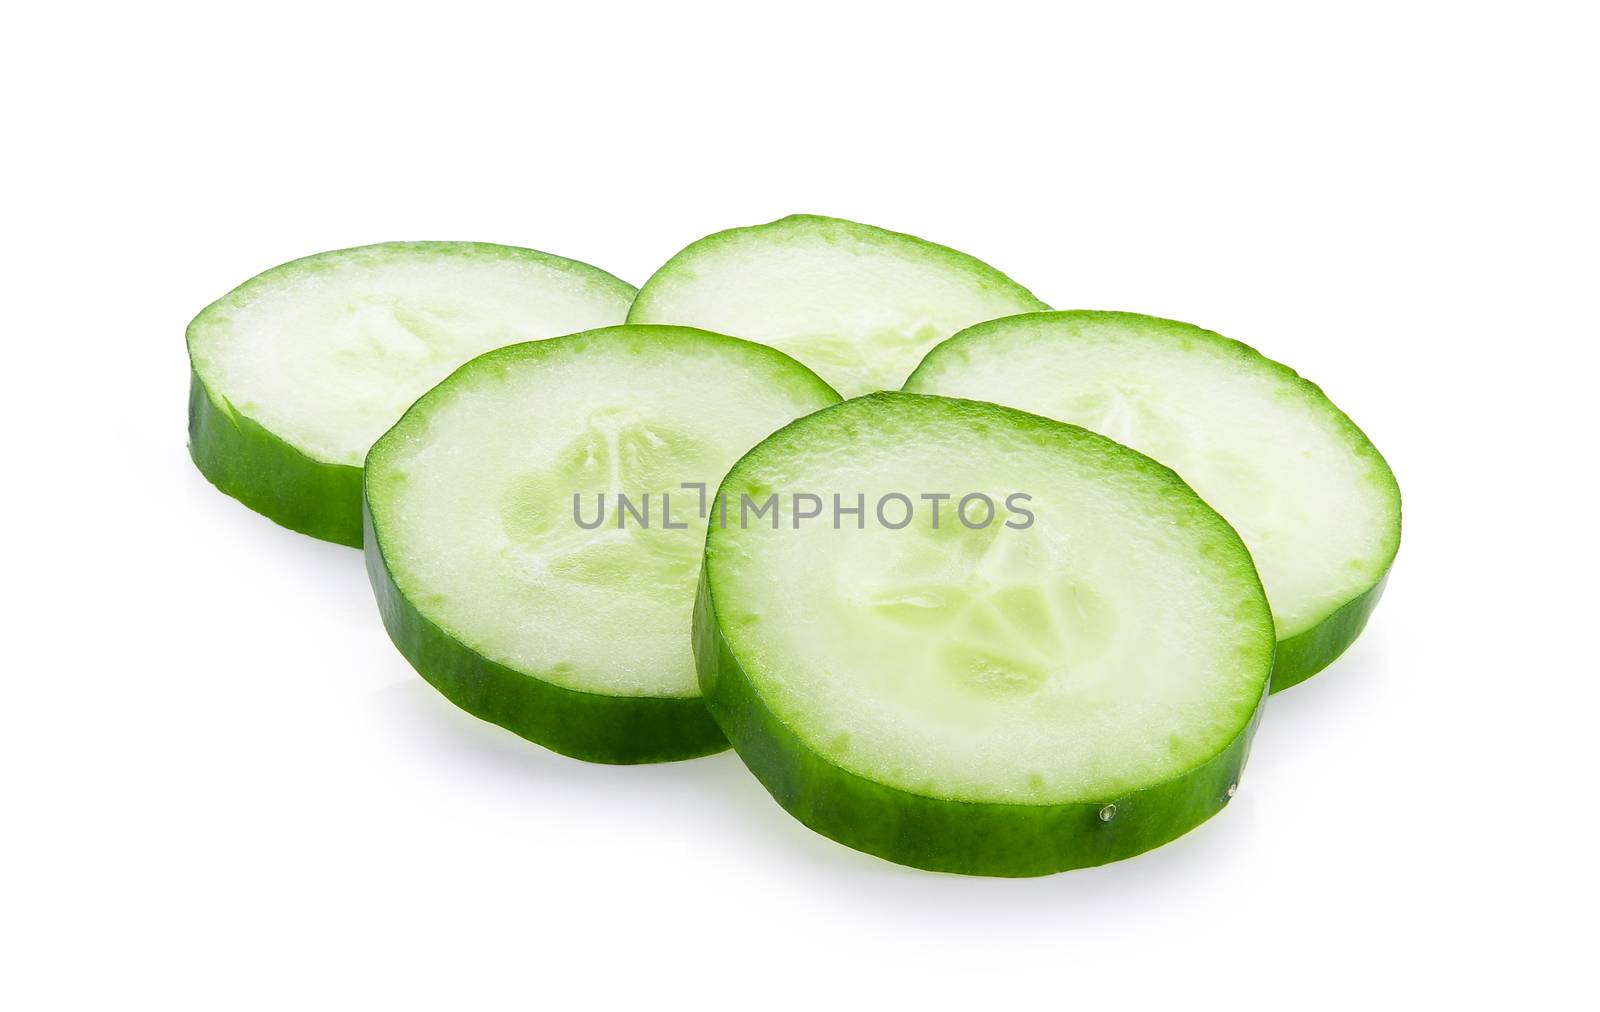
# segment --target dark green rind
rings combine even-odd
[[[1327,667],[1347,650],[1363,631],[1385,588],[1390,573],[1387,569],[1378,582],[1361,594],[1347,602],[1318,624],[1277,644],[1271,691],[1275,693],[1302,682]]]
[[[249,418],[230,409],[225,399],[211,392],[191,368],[189,407],[189,452],[197,468],[216,488],[286,528],[339,544],[358,548],[362,545],[361,500],[362,468],[316,461]]]
[[[716,753],[729,745],[700,698],[628,697],[581,692],[549,683],[487,659],[450,636],[418,611],[391,578],[363,496],[362,516],[366,532],[365,562],[385,628],[401,653],[424,679],[461,709],[564,755],[593,762],[627,764],[681,760]]]
[[[1098,865],[1134,856],[1180,837],[1225,807],[1240,776],[1263,708],[1259,704],[1244,729],[1212,759],[1181,776],[1142,790],[1085,803],[1038,805],[963,802],[918,795],[872,781],[830,763],[808,747],[767,706],[728,647],[717,622],[708,577],[703,570],[694,615],[694,640],[699,679],[706,704],[744,762],[782,807],[809,828],[847,846],[902,864],[933,871],[1005,877],[1027,877]],[[1108,805],[1116,805],[1110,820],[1101,818]]]
[[[935,359],[983,340],[987,335],[1010,322],[1071,317],[1111,319],[1130,318],[1145,324],[1157,324],[1190,340],[1201,340],[1229,349],[1239,357],[1262,365],[1311,391],[1331,408],[1344,428],[1354,434],[1381,466],[1391,488],[1395,506],[1395,539],[1380,576],[1367,589],[1342,604],[1315,625],[1278,642],[1270,692],[1274,693],[1296,685],[1329,666],[1359,637],[1383,593],[1399,548],[1402,513],[1400,490],[1391,468],[1371,440],[1317,385],[1286,365],[1266,357],[1250,345],[1195,325],[1141,314],[1118,311],[1068,310],[1024,314],[980,323],[961,331],[931,349],[901,388],[914,393],[920,375]]]
[[[632,286],[594,265],[535,250],[489,243],[445,241],[388,242],[322,252],[281,264],[250,278],[200,312],[185,332],[191,359],[191,388],[189,400],[189,447],[192,460],[207,479],[220,490],[282,526],[310,536],[356,548],[362,547],[362,467],[319,461],[233,408],[225,397],[205,385],[194,365],[193,339],[197,330],[217,308],[229,306],[264,284],[287,275],[319,272],[337,257],[379,257],[393,251],[418,250],[444,255],[527,260],[581,270],[627,293],[636,294]]]

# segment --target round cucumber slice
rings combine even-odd
[[[974,326],[934,349],[907,382],[906,390],[995,401],[1090,428],[1156,458],[1174,469],[1237,529],[1252,553],[1271,602],[1279,640],[1273,691],[1297,684],[1328,665],[1356,639],[1379,599],[1400,540],[1401,498],[1394,476],[1373,444],[1313,383],[1240,343],[1188,324],[1130,313],[1074,311],[1027,314]]]
[[[374,446],[365,463],[366,563],[390,637],[419,673],[459,707],[561,753],[594,761],[621,763],[674,760],[720,751],[727,744],[701,702],[688,629],[711,501],[709,491],[743,451],[789,420],[838,401],[838,396],[810,370],[766,346],[687,328],[622,326],[503,348],[474,359],[426,394]]]
[[[706,703],[741,757],[785,809],[819,833],[890,860],[927,869],[1004,876],[1037,875],[1129,857],[1177,837],[1224,807],[1237,782],[1269,681],[1274,642],[1270,611],[1248,553],[1234,530],[1164,465],[1087,430],[992,404],[886,392],[845,402],[792,423],[755,447],[732,468],[719,493],[728,503],[793,490],[828,494],[829,510],[816,521],[711,525],[695,615],[695,652]]]
[[[777,347],[811,367],[846,397],[899,386],[928,350],[957,331],[984,319],[1049,308],[998,270],[966,254],[911,236],[845,220],[798,214],[771,223],[720,232],[694,242],[673,257],[648,280],[630,310],[629,323],[683,324],[735,335]]]
[[[623,322],[635,289],[596,267],[532,250],[481,243],[397,242],[322,253],[276,267],[246,282],[201,312],[186,331],[192,369],[189,408],[190,452],[200,471],[221,490],[288,528],[358,548],[361,543],[361,464],[369,447],[414,400],[464,362],[494,347]]]

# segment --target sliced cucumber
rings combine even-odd
[[[330,541],[361,546],[360,467],[369,447],[415,399],[465,361],[495,347],[623,322],[634,288],[595,267],[532,250],[478,243],[404,241],[323,253],[276,267],[244,283],[203,311],[189,326],[187,336],[192,368],[189,419],[191,455],[201,472],[221,490],[286,527]]]
[[[1374,445],[1316,386],[1244,345],[1189,324],[1128,313],[1075,311],[1023,315],[976,325],[934,349],[908,381],[906,390],[995,401],[1091,428],[1170,465],[1236,528],[1250,548],[1272,605],[1279,643],[1273,690],[1296,684],[1328,665],[1356,639],[1378,600],[1400,541],[1401,505],[1396,479]]]
[[[991,404],[889,392],[852,400],[789,424],[739,460],[719,493],[729,503],[798,491],[824,494],[829,507],[820,519],[710,527],[695,617],[695,650],[706,703],[742,758],[785,809],[816,831],[869,853],[922,868],[992,875],[1036,875],[1128,857],[1179,836],[1225,806],[1239,775],[1269,679],[1275,641],[1269,608],[1247,551],[1233,530],[1171,471],[1136,452],[1082,429]],[[865,507],[834,526],[835,494],[844,508]]]
[[[424,678],[463,709],[564,754],[607,763],[662,761],[707,754],[727,746],[700,699],[688,632],[711,493],[730,464],[747,448],[784,423],[839,399],[816,374],[771,348],[690,328],[622,326],[503,348],[476,358],[422,397],[374,446],[366,461],[367,564],[385,625],[397,646]]]
[[[721,232],[698,240],[671,258],[643,287],[629,314],[629,323],[683,324],[735,335],[777,347],[814,369],[846,397],[898,387],[930,348],[966,326],[995,317],[1049,308],[1025,289],[995,269],[966,254],[907,235],[840,219],[796,214],[771,223]]]

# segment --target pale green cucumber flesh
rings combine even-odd
[[[1300,682],[1331,662],[1357,637],[1375,605],[1400,542],[1400,494],[1394,476],[1374,445],[1315,385],[1246,346],[1192,325],[1129,313],[1073,311],[1021,315],[976,325],[934,349],[907,382],[905,390],[994,401],[1083,426],[1133,447],[1171,466],[1235,527],[1251,550],[1273,608],[1280,646],[1274,690]]]
[[[682,324],[727,333],[775,346],[814,369],[846,397],[898,386],[932,346],[965,327],[990,318],[1048,308],[1028,291],[989,265],[958,251],[903,234],[844,220],[810,215],[795,215],[767,224],[728,230],[700,239],[674,256],[644,285],[630,311],[628,322]]]
[[[422,674],[468,710],[567,754],[615,762],[680,758],[723,747],[701,704],[688,632],[707,518],[694,483],[711,489],[743,451],[786,422],[839,400],[814,373],[769,347],[688,328],[620,326],[501,349],[476,358],[421,398],[374,446],[366,462],[366,502],[371,528],[366,547],[373,579],[392,637]],[[573,720],[551,721],[549,710],[580,707],[586,698],[638,726],[620,741],[604,740],[599,732],[572,735]],[[619,492],[650,513],[646,521],[615,508]],[[706,733],[680,741],[687,713]],[[603,525],[587,528],[595,517],[603,494],[611,507]],[[589,722],[602,730],[616,723],[608,717]],[[435,632],[417,634],[418,618]]]
[[[360,468],[369,446],[415,399],[468,359],[499,346],[622,322],[635,290],[598,268],[536,251],[480,243],[389,243],[319,254],[279,266],[253,278],[208,307],[189,326],[187,336],[195,389],[190,402],[190,452],[201,471],[218,487],[287,527],[339,542],[360,546]]]
[[[1238,776],[1269,678],[1274,644],[1270,612],[1248,553],[1233,530],[1165,466],[1085,430],[994,405],[905,394],[879,394],[846,402],[786,426],[742,458],[721,485],[727,501],[798,490],[865,497],[869,520],[860,530],[854,520],[710,527],[696,619],[695,651],[707,704],[741,756],[786,809],[823,834],[895,861],[934,869],[1004,875],[1038,874],[1126,857],[1179,835],[1221,808]],[[996,520],[975,530],[952,519],[956,501],[981,492],[997,504]],[[921,505],[904,529],[877,525],[873,505],[899,492]],[[937,529],[924,494],[952,494]],[[1032,524],[1003,506],[1013,493],[1026,494]]]

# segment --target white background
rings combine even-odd
[[[1594,1000],[1596,657],[1597,204],[1595,24],[1582,5],[1263,5],[1252,8],[966,4],[518,5],[496,10],[463,4],[26,5],[9,13],[3,35],[4,173],[4,651],[0,728],[0,1002],[7,1008],[927,1007],[1374,1006],[1473,999],[1562,1008]],[[185,322],[207,302],[261,269],[309,252],[390,239],[475,239],[533,246],[598,264],[637,284],[692,238],[798,210],[838,215],[912,232],[986,258],[1056,306],[1138,310],[1201,323],[1254,345],[1321,383],[1387,454],[1405,492],[1405,537],[1389,591],[1364,638],[1333,668],[1271,701],[1236,803],[1176,844],[1114,866],[1019,882],[916,873],[850,851],[810,833],[777,808],[731,754],[665,767],[609,768],[563,759],[455,710],[417,678],[384,638],[357,553],[281,530],[208,487],[185,456]]]

